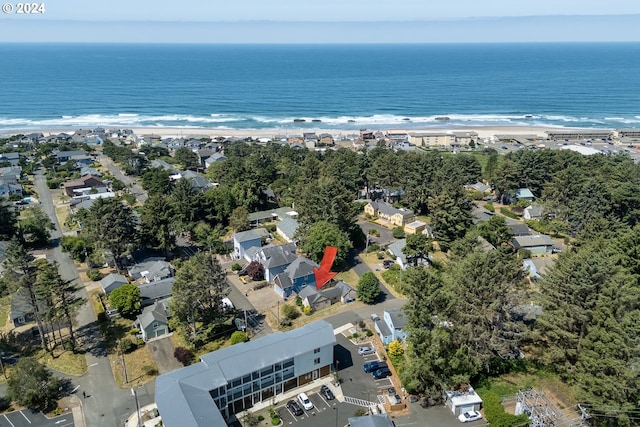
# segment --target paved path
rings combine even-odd
[[[125,175],[124,174],[119,166],[114,163],[110,158],[102,154],[100,154],[97,158],[100,163],[105,166],[112,175],[116,178],[124,183],[128,187],[131,192],[142,205],[148,199],[148,195],[142,188],[136,179],[130,177]]]
[[[81,348],[86,351],[88,372],[81,377],[60,376],[70,379],[75,386],[79,386],[76,394],[80,395],[84,391],[89,397],[82,399],[82,404],[86,425],[90,427],[114,426],[121,427],[130,413],[131,409],[135,410],[135,402],[129,390],[123,390],[116,387],[106,350],[103,344],[102,337],[97,324],[97,319],[91,307],[87,302],[79,311],[77,317],[76,331]],[[59,240],[62,235],[60,226],[57,219],[50,191],[46,185],[46,179],[41,170],[37,170],[34,179],[43,210],[48,214],[55,226],[51,236],[53,244],[52,248],[48,250],[48,258],[58,261],[60,273],[63,279],[76,281],[81,284],[76,267],[68,254],[62,251]],[[141,387],[138,393],[142,405],[153,401],[154,382]],[[83,286],[78,293],[81,298],[88,299],[86,290]]]
[[[173,354],[175,349],[170,337],[168,336],[151,341],[146,344],[148,347],[152,356],[156,362],[160,375],[184,367],[181,363],[177,361]]]

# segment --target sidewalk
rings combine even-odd
[[[160,423],[161,423],[161,416],[154,416],[157,412],[157,407],[155,403],[153,403],[140,408],[140,416],[141,424],[146,427],[154,427]],[[125,423],[125,427],[140,427],[138,423],[138,417],[136,411],[129,416],[129,417]]]

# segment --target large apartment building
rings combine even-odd
[[[203,355],[200,362],[160,376],[156,380],[156,403],[165,427],[212,427],[227,426],[227,421],[231,416],[247,409],[260,402],[270,399],[322,377],[330,374],[334,355],[333,350],[336,341],[332,326],[327,321],[318,321],[288,332],[277,332],[256,340],[234,345]]]

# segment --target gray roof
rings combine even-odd
[[[348,419],[350,427],[395,427],[392,421],[387,414],[373,414],[365,416],[357,417],[353,417]]]
[[[295,244],[291,243],[283,245],[272,245],[261,248],[262,255],[266,261],[264,267],[267,268],[272,268],[284,265],[288,265],[297,259]]]
[[[248,216],[248,219],[251,223],[252,221],[267,220],[283,219],[288,217],[297,216],[297,214],[292,207],[280,207],[280,208],[250,213]]]
[[[543,211],[543,207],[537,204],[533,204],[525,209],[529,212],[529,216],[532,218],[540,217],[542,215]]]
[[[397,258],[399,258],[402,260],[403,264],[406,264],[406,257],[402,250],[406,245],[406,238],[397,241],[393,243],[388,246],[388,251]]]
[[[393,327],[397,329],[401,329],[405,327],[407,323],[407,319],[405,313],[400,309],[392,309],[388,310],[384,310],[388,313],[392,323]]]
[[[230,381],[257,370],[311,351],[319,347],[335,344],[335,337],[332,325],[325,321],[318,321],[288,332],[277,332],[258,339],[228,347],[201,356],[201,362],[160,376],[156,379],[155,398],[164,425],[168,427],[196,427],[227,426],[209,392],[213,389],[225,385]]]
[[[162,260],[148,260],[134,265],[128,269],[129,275],[135,278],[144,277],[151,281],[163,279],[172,275],[172,270],[171,265],[169,262]]]
[[[320,267],[312,261],[302,257],[298,257],[286,268],[284,272],[289,276],[292,281],[298,278],[302,277],[307,276],[314,273],[313,267]]]
[[[321,295],[327,298],[331,299],[335,298],[339,298],[342,296],[343,290],[342,288],[334,287],[330,287],[332,288],[322,289],[319,291]]]
[[[159,168],[173,172],[177,172],[177,169],[172,165],[162,160],[152,160],[150,164],[151,169],[152,168]]]
[[[516,248],[523,248],[541,246],[553,246],[554,243],[549,236],[545,235],[533,235],[529,236],[520,236],[514,237],[513,241],[514,241]]]
[[[67,157],[69,158],[73,156],[82,156],[87,154],[84,150],[76,150],[74,151],[62,151],[55,153],[55,155],[58,159]]]
[[[369,203],[374,207],[374,209],[386,215],[391,215],[399,214],[403,216],[403,217],[413,215],[414,213],[411,209],[400,209],[396,208],[392,205],[385,202],[377,202],[373,201]]]
[[[292,240],[300,224],[295,219],[288,217],[286,217],[276,224],[277,228],[288,238]]]
[[[309,298],[309,302],[313,302],[310,300],[315,300],[319,293],[318,292],[315,287],[311,286],[307,286],[303,288],[298,292],[298,296],[303,299],[305,298]]]
[[[345,297],[354,292],[355,292],[355,289],[350,286],[350,285],[343,281],[339,281],[335,286],[335,288],[340,289],[341,289],[341,297]]]
[[[146,329],[150,325],[155,322],[161,322],[167,325],[168,321],[169,314],[165,306],[162,302],[157,302],[152,305],[144,308],[141,314],[137,316],[137,322],[140,326],[141,329]]]
[[[509,228],[510,232],[513,236],[527,236],[532,234],[530,229],[529,228],[529,227],[524,224],[518,223],[506,223],[507,227]]]
[[[120,286],[128,283],[127,278],[120,274],[115,273],[111,273],[106,276],[100,281],[102,287],[106,294]]]
[[[262,239],[261,238],[254,230],[247,230],[249,231],[238,232],[233,234],[233,239],[241,243],[244,242],[258,239]]]
[[[142,303],[143,306],[148,304],[148,302],[152,302],[169,297],[172,293],[172,287],[175,280],[175,277],[170,277],[165,279],[145,284],[139,286]]]
[[[521,189],[517,189],[515,193],[516,198],[534,198],[534,196],[530,189],[526,188],[519,188]]]

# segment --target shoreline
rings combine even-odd
[[[158,135],[162,138],[193,137],[248,137],[261,138],[279,136],[302,136],[304,132],[325,133],[330,134],[335,138],[359,135],[359,130],[351,129],[329,129],[320,127],[308,128],[230,129],[195,127],[119,127],[123,129],[130,129],[138,136]],[[514,125],[510,126],[470,126],[460,127],[456,126],[448,127],[444,126],[435,128],[409,129],[393,128],[373,130],[385,133],[433,133],[476,132],[479,139],[487,139],[497,134],[525,135],[534,134],[540,137],[546,137],[546,132],[563,130],[570,131],[586,130],[584,131],[613,130],[609,128],[562,127],[542,126],[525,126]],[[7,131],[0,132],[0,138],[18,134],[41,133],[47,136],[65,132],[71,134],[81,129],[93,128],[93,127],[82,127],[51,129],[30,129]]]

